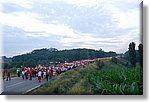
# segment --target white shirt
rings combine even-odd
[[[25,71],[22,71],[22,74],[25,74]]]
[[[44,75],[46,75],[46,72],[44,70]]]
[[[18,72],[21,70],[17,69],[17,73]]]
[[[38,73],[38,76],[42,76],[42,72],[40,70]]]

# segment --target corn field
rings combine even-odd
[[[61,75],[56,77],[56,78],[38,88],[33,90],[33,91],[26,93],[29,94],[53,94],[62,95],[66,94],[77,95],[84,95],[88,94],[93,95],[139,95],[143,94],[143,79],[140,73],[140,68],[128,68],[120,64],[116,64],[110,61],[106,61],[105,63],[104,61],[104,65],[99,71],[97,64],[95,64],[87,65],[87,66],[83,68],[79,68],[74,70],[72,70]]]

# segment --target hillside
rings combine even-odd
[[[116,53],[111,51],[109,52],[105,52],[101,50],[88,49],[82,48],[84,49],[79,49],[63,50],[58,50],[54,48],[47,49],[45,48],[43,49],[38,49],[33,51],[29,53],[24,54],[12,57],[11,60],[11,62],[5,62],[4,67],[5,68],[19,67],[24,66],[34,67],[40,64],[43,65],[47,65],[60,63],[69,62],[75,61],[89,59],[98,58],[114,56],[118,55]]]
[[[34,90],[27,93],[28,95],[47,94],[49,95],[54,94],[61,95],[65,94],[74,95],[74,94],[81,95],[85,94],[96,95],[127,95],[131,94],[138,95],[143,93],[142,90],[143,87],[142,78],[140,75],[140,68],[128,68],[119,63],[117,64],[114,63],[110,61],[104,61],[104,65],[102,69],[101,70],[97,69],[98,67],[95,63],[69,71],[58,76],[53,79],[55,80],[52,80],[38,88],[34,89]]]

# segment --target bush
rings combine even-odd
[[[116,62],[118,62],[116,57],[112,57],[111,61],[116,64],[118,63]]]
[[[102,61],[96,61],[96,64],[98,69],[102,69],[104,65],[104,62]]]
[[[17,68],[10,68],[11,75],[12,74],[16,74],[17,70]]]

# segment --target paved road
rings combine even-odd
[[[4,80],[3,83],[4,87],[2,88],[5,90],[1,93],[4,95],[14,95],[23,94],[41,85],[47,82],[47,81],[43,79],[41,82],[42,83],[39,83],[37,78],[33,78],[32,80],[25,80],[27,79],[23,80],[20,76],[20,78],[17,77],[13,78],[11,79],[13,80],[7,81]]]

